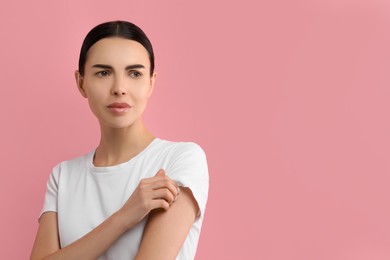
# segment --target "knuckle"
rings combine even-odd
[[[165,202],[167,201],[162,201],[161,203],[161,207],[165,209],[168,209],[169,207],[169,203]]]
[[[150,209],[150,205],[149,201],[145,200],[142,200],[142,206],[144,210],[149,210]]]
[[[164,197],[169,200],[171,200],[173,196],[170,190],[168,189],[164,189]]]
[[[141,181],[138,186],[140,190],[144,190],[146,185],[145,184],[145,183]]]
[[[140,183],[139,188],[141,191],[145,191],[147,189],[147,185],[144,183]]]

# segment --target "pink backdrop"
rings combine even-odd
[[[197,259],[317,259],[390,259],[390,159],[390,5],[388,0],[310,0],[173,1],[24,1],[16,0],[3,2],[0,9],[0,59],[2,94],[0,98],[1,136],[0,213],[0,259],[28,259],[37,227],[37,218],[42,206],[46,182],[52,168],[58,162],[90,151],[97,143],[99,135],[96,121],[76,89],[73,76],[82,39],[91,27],[106,20],[123,19],[137,23],[147,32],[156,47],[158,82],[146,114],[146,121],[152,131],[161,138],[173,140],[192,140],[198,142],[208,154],[211,189]]]

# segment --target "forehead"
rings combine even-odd
[[[127,66],[135,63],[142,64],[146,67],[150,66],[149,56],[147,51],[141,44],[137,42],[132,40],[115,37],[111,38],[105,38],[98,41],[88,50],[86,64],[92,65],[97,64],[105,64],[115,66]]]

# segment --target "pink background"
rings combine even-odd
[[[158,78],[156,89],[145,116],[150,128],[158,137],[173,140],[190,140],[198,142],[208,154],[211,186],[208,207],[196,259],[317,259],[390,259],[390,101],[390,1],[321,0],[227,1],[23,1],[3,1],[0,10],[0,59],[1,77],[0,116],[1,120],[0,229],[0,259],[27,259],[34,239],[48,176],[53,166],[62,160],[86,153],[96,146],[99,135],[96,121],[90,112],[86,102],[77,92],[73,77],[82,40],[89,29],[98,23],[115,19],[130,20],[141,26],[151,38],[156,51]]]

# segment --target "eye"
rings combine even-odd
[[[134,78],[138,78],[142,76],[142,73],[138,71],[131,71],[130,70],[129,75]]]
[[[94,74],[97,75],[99,77],[106,77],[110,75],[110,72],[108,71],[100,71]]]

